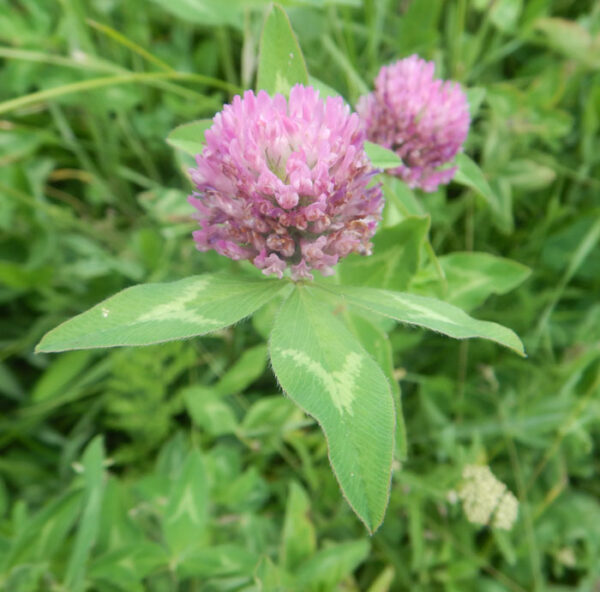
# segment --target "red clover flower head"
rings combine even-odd
[[[468,132],[470,121],[467,98],[458,83],[434,78],[434,63],[421,59],[416,54],[386,66],[382,67],[375,81],[375,91],[359,99],[357,110],[366,128],[368,139],[396,152],[403,161],[403,165],[387,171],[400,177],[411,187],[418,187],[428,192],[435,191],[438,185],[449,183],[456,171],[456,167],[437,169],[450,162],[461,149]]]
[[[370,254],[370,241],[381,215],[383,199],[379,185],[369,186],[375,172],[364,150],[365,134],[357,114],[351,114],[341,97],[322,99],[314,88],[297,85],[291,89],[288,101],[281,93],[271,97],[264,91],[246,91],[242,97],[238,96],[214,117],[213,124],[205,133],[206,144],[202,153],[196,156],[197,167],[189,171],[197,190],[188,200],[198,211],[197,216],[201,229],[194,232],[194,239],[200,251],[214,250],[234,260],[248,259],[266,275],[275,274],[280,278],[289,266],[293,280],[312,279],[311,270],[318,270],[325,275],[331,274],[333,265],[350,253]]]

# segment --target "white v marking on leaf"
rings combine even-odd
[[[327,392],[330,396],[333,403],[340,414],[347,413],[353,416],[352,404],[355,398],[355,392],[356,380],[360,373],[360,369],[362,361],[362,357],[357,352],[350,352],[345,359],[341,370],[329,373],[320,363],[312,359],[304,352],[298,350],[288,349],[278,351],[282,356],[292,358],[295,362],[320,379]]]

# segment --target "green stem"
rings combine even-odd
[[[126,69],[114,64],[99,59],[93,56],[87,55],[81,60],[40,52],[0,47],[0,57],[8,59],[20,60],[39,63],[43,63],[91,72],[119,74],[123,75],[133,73]],[[188,88],[162,80],[147,81],[149,85],[178,94],[187,98],[196,100],[201,99],[207,99],[204,95]]]
[[[162,70],[169,72],[176,72],[170,65],[156,57],[145,49],[109,26],[98,22],[92,19],[86,19],[87,24],[108,36],[115,41],[139,55],[149,62],[157,66]]]
[[[37,92],[0,103],[0,114],[26,107],[40,102],[74,93],[115,85],[169,79],[187,80],[220,88],[229,92],[238,93],[242,91],[238,87],[216,79],[198,74],[178,72],[154,72],[150,73],[130,73],[121,75],[98,78],[72,83]]]

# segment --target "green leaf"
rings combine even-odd
[[[492,294],[504,294],[515,288],[528,278],[531,272],[529,268],[515,261],[486,253],[472,252],[456,252],[439,258],[439,262],[444,272],[445,280],[442,287],[432,265],[422,271],[421,277],[417,276],[411,286],[412,290],[424,296],[436,296],[468,312],[479,306]]]
[[[282,565],[289,571],[293,571],[304,561],[313,555],[316,550],[316,535],[315,528],[309,517],[310,503],[308,496],[302,487],[295,482],[291,482],[289,490],[282,537],[281,558]]]
[[[370,546],[368,540],[356,540],[333,545],[320,551],[303,564],[297,572],[298,590],[331,590],[338,589],[338,584],[352,573],[369,555]]]
[[[389,337],[385,331],[363,316],[354,312],[346,311],[345,317],[349,327],[365,349],[379,365],[384,372],[390,385],[394,399],[396,414],[396,453],[399,460],[405,460],[407,456],[407,448],[406,429],[402,410],[400,385],[394,375],[393,352]]]
[[[402,161],[396,153],[378,144],[367,141],[365,141],[364,146],[366,152],[372,164],[376,168],[381,169],[394,168],[402,165]]]
[[[393,581],[396,575],[394,568],[391,566],[387,566],[381,573],[371,585],[367,591],[368,592],[389,592]]]
[[[455,162],[458,168],[454,177],[453,181],[469,188],[473,190],[482,197],[496,218],[495,223],[501,229],[506,230],[510,230],[512,226],[512,221],[510,215],[503,206],[499,196],[493,191],[480,168],[470,157],[463,153],[459,153],[456,157]]]
[[[213,119],[203,119],[178,126],[170,132],[166,139],[167,143],[176,148],[182,150],[188,154],[195,156],[203,151],[205,140],[205,133],[214,123]]]
[[[401,179],[388,175],[381,175],[380,178],[383,184],[385,199],[386,197],[386,204],[392,203],[394,206],[403,217],[410,215],[420,217],[424,216],[427,212],[423,205],[415,195],[415,193]]]
[[[506,34],[515,33],[521,12],[523,11],[524,0],[500,0],[491,5],[486,5],[487,16],[497,29]]]
[[[237,420],[231,407],[223,401],[214,389],[205,387],[199,385],[195,385],[184,389],[183,396],[187,409],[195,424],[212,436],[218,436],[229,433],[235,433],[237,426]]]
[[[529,268],[517,262],[485,253],[471,252],[457,252],[442,257],[439,259],[445,274],[447,282],[447,294],[445,300],[463,309],[469,311],[480,305],[492,294],[505,294],[525,281],[531,272]]]
[[[98,435],[86,448],[83,454],[82,461],[84,484],[84,506],[73,548],[68,564],[64,581],[64,588],[74,592],[83,591],[85,587],[85,576],[89,557],[99,533],[101,512],[104,489],[104,474],[103,470],[104,454],[104,447],[102,437]]]
[[[143,579],[152,572],[161,568],[165,570],[169,568],[169,558],[164,548],[158,544],[141,539],[134,544],[122,544],[117,548],[101,555],[91,563],[88,573],[88,577],[101,583],[98,587],[99,590],[110,589],[105,586],[107,582],[113,585],[115,590],[121,590],[125,592],[145,592],[146,588],[143,584]]]
[[[242,19],[242,3],[238,0],[227,0],[227,2],[216,2],[213,0],[153,0],[153,2],[169,13],[179,18],[185,22],[203,26],[233,25],[241,29]]]
[[[510,183],[513,186],[525,191],[536,191],[545,188],[555,180],[556,176],[556,172],[551,168],[540,164],[530,159],[512,159],[507,164],[502,174]]]
[[[240,545],[226,544],[217,544],[212,547],[198,550],[186,555],[177,567],[177,574],[181,577],[187,577],[210,578],[219,576],[242,575],[251,576],[257,563],[258,557]]]
[[[188,455],[179,475],[172,484],[168,497],[166,506],[162,521],[163,534],[172,554],[178,559],[182,556],[187,556],[190,550],[203,546],[206,534],[208,490],[206,474],[202,457],[199,451],[193,449]]]
[[[257,585],[254,589],[258,592],[291,590],[294,589],[293,577],[281,567],[275,564],[267,555],[263,555],[255,569],[254,576],[254,580]]]
[[[406,289],[411,279],[418,269],[421,250],[429,229],[430,220],[428,216],[422,217],[414,217],[410,216],[392,227],[380,229],[373,238],[373,254],[367,257],[359,255],[351,255],[339,265],[339,272],[342,279],[345,283],[364,286],[368,286],[396,290],[402,290]]]
[[[390,388],[383,372],[344,325],[332,314],[321,296],[311,288],[299,286],[283,304],[274,326],[270,342],[270,353],[273,369],[284,391],[306,412],[315,418],[321,426],[328,441],[329,457],[336,477],[348,502],[371,533],[382,523],[388,501],[394,440],[394,406]]]
[[[47,561],[34,564],[24,564],[15,566],[8,574],[2,574],[2,580],[3,590],[13,592],[36,592],[40,590],[44,581],[43,577],[49,573]]]
[[[85,351],[81,352],[74,352],[67,354],[59,359],[49,366],[40,379],[36,383],[31,396],[31,400],[37,402],[48,400],[63,394],[73,382],[89,365],[93,357],[93,352]]]
[[[472,121],[478,113],[486,94],[486,90],[485,87],[472,87],[465,90],[469,106],[469,110],[471,119]]]
[[[252,318],[252,324],[257,333],[262,336],[266,340],[268,340],[277,314],[283,300],[279,297],[275,297],[266,305],[254,314]]]
[[[188,278],[171,283],[138,285],[124,290],[102,302],[85,312],[67,321],[45,335],[36,348],[36,352],[53,352],[74,349],[100,348],[130,345],[146,345],[196,336],[224,328],[242,319],[257,310],[282,290],[287,284],[274,280],[261,280],[239,279],[223,275],[203,275]]]
[[[143,538],[142,531],[135,522],[129,511],[128,487],[116,477],[108,476],[105,487],[101,515],[101,526],[95,549],[95,556],[113,547],[116,540],[121,545],[135,545],[140,543]]]
[[[265,370],[267,363],[267,350],[266,345],[261,344],[244,351],[234,365],[226,371],[214,388],[221,396],[239,393],[243,391],[262,375]]]
[[[334,89],[330,86],[318,79],[314,77],[309,75],[309,84],[319,91],[320,96],[323,100],[327,97],[337,97],[341,96],[339,92]]]
[[[59,497],[47,503],[45,507],[18,529],[8,553],[0,557],[0,569],[5,570],[12,566],[38,560],[49,560],[63,548],[64,541],[75,523],[79,514],[84,493],[80,490],[70,490]]]
[[[493,322],[476,320],[457,307],[442,301],[412,294],[378,289],[335,286],[327,286],[344,297],[349,304],[371,312],[392,318],[400,322],[427,328],[458,339],[479,337],[494,341],[524,355],[523,345],[518,337],[513,331]]]
[[[7,364],[0,362],[0,393],[14,400],[19,401],[25,397],[24,390],[15,374],[15,369],[11,369]]]
[[[600,36],[597,32],[593,37],[589,30],[579,23],[561,18],[539,18],[534,25],[535,29],[543,34],[544,39],[548,45],[566,57],[573,59],[590,68],[600,71]]]
[[[261,450],[276,448],[281,445],[281,440],[286,433],[306,424],[306,420],[299,409],[289,399],[283,398],[279,395],[273,396],[264,396],[257,400],[249,409],[243,419],[241,426],[241,435],[246,438],[251,438],[260,443]]]
[[[257,76],[257,90],[264,89],[270,94],[281,93],[287,96],[291,88],[298,83],[305,85],[309,83],[308,74],[303,55],[287,15],[281,6],[275,4],[267,14],[261,38]]]
[[[270,494],[268,485],[260,474],[256,466],[250,466],[245,472],[235,479],[226,484],[226,489],[221,495],[219,500],[222,505],[236,512],[250,512],[258,510],[264,503]]]

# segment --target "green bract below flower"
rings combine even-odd
[[[370,242],[381,214],[383,199],[380,186],[369,186],[375,172],[364,150],[365,133],[356,114],[352,114],[340,97],[322,99],[314,88],[297,85],[291,89],[289,100],[279,93],[271,97],[265,92],[246,91],[243,97],[237,96],[215,116],[213,125],[205,133],[206,147],[196,158],[197,166],[190,171],[197,190],[189,199],[198,212],[197,218],[202,228],[193,234],[200,251],[214,250],[235,260],[249,259],[267,275],[274,274],[281,278],[288,267],[293,279],[312,279],[311,270],[318,270],[325,275],[332,273],[332,266],[350,253],[370,254]]]

